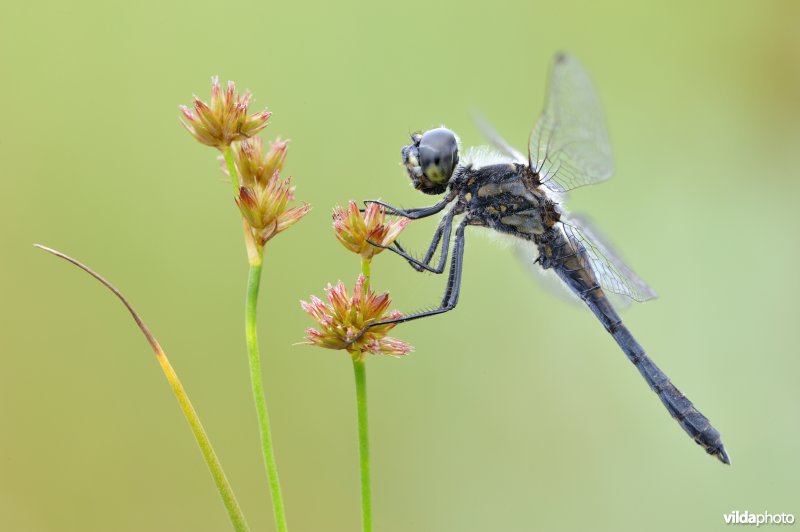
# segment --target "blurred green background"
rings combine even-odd
[[[211,150],[196,143],[178,124],[178,104],[208,95],[211,74],[234,80],[275,113],[264,136],[292,139],[286,170],[313,210],[301,223],[268,244],[260,329],[274,436],[292,531],[354,531],[360,526],[352,365],[343,353],[296,345],[311,322],[297,302],[341,278],[352,286],[359,264],[331,235],[330,209],[349,200],[379,197],[408,207],[432,202],[412,189],[398,161],[409,132],[445,123],[469,146],[483,142],[469,115],[478,108],[520,149],[541,107],[550,57],[560,48],[573,52],[592,73],[608,119],[618,169],[613,181],[572,193],[570,207],[590,214],[662,297],[624,313],[628,325],[658,363],[721,431],[734,465],[725,467],[691,443],[587,309],[557,301],[498,243],[469,233],[462,297],[456,312],[396,329],[417,351],[406,359],[372,358],[368,361],[376,531],[722,531],[724,512],[800,512],[796,490],[800,471],[800,361],[797,343],[800,103],[800,3],[785,1],[568,2],[504,1],[473,3],[127,2],[55,2],[3,4],[0,22],[2,81],[0,260],[0,529],[12,531],[213,531],[230,527],[194,441],[149,348],[120,304],[86,275],[30,247],[34,241],[54,246],[92,265],[128,295],[162,342],[206,425],[254,531],[273,529],[247,375],[242,319],[246,264],[237,213]],[[409,312],[439,302],[444,279],[416,274],[394,257],[382,254],[373,264],[374,286],[392,291],[396,308]],[[422,251],[436,221],[414,223],[404,242]]]

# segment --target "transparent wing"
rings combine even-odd
[[[585,248],[588,265],[595,274],[599,283],[605,290],[628,297],[636,301],[641,302],[656,298],[657,294],[620,259],[603,241],[595,232],[587,222],[578,217],[572,217],[566,220],[562,219],[564,231],[574,249]]]
[[[524,155],[509,144],[495,129],[484,116],[474,111],[472,114],[477,126],[490,142],[499,150],[517,162],[523,164],[527,164],[528,162]]]
[[[545,108],[529,139],[529,162],[531,169],[538,172],[543,183],[557,192],[565,192],[574,188],[595,183],[609,178],[613,172],[613,164],[606,126],[594,88],[587,73],[577,60],[568,54],[560,53],[554,58]]]
[[[537,262],[538,252],[535,244],[527,240],[515,239],[513,243],[514,254],[528,276],[545,292],[550,296],[572,304],[582,304],[582,302],[573,292],[566,288],[559,278],[550,271],[542,268]]]
[[[539,287],[549,295],[562,301],[576,306],[583,305],[582,301],[576,296],[552,270],[545,270],[535,262],[538,255],[535,247],[528,241],[516,240],[514,249],[515,255],[524,269]],[[625,311],[630,307],[633,300],[629,297],[606,291],[606,296],[612,303],[615,309],[619,312]]]

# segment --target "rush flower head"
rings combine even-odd
[[[185,120],[181,120],[182,125],[201,143],[221,150],[229,146],[231,142],[247,139],[265,128],[271,113],[266,111],[258,112],[248,116],[247,113],[252,94],[248,91],[241,95],[236,92],[234,81],[228,81],[226,90],[222,91],[218,76],[213,76],[212,81],[212,93],[210,106],[195,96],[192,110],[185,106],[180,107],[182,113]]]
[[[372,245],[367,240],[388,247],[399,235],[410,220],[406,218],[401,218],[387,223],[384,207],[375,203],[369,203],[362,216],[355,201],[350,201],[347,208],[336,207],[333,212],[333,226],[337,238],[346,248],[368,260],[382,251],[384,249]]]
[[[235,200],[243,216],[251,228],[255,241],[259,246],[263,246],[273,237],[296,223],[311,209],[307,203],[288,209],[288,203],[294,199],[294,189],[291,185],[291,177],[281,181],[277,171],[263,183],[257,183],[252,187],[242,186],[239,190],[239,195]]]
[[[252,186],[256,183],[262,183],[268,181],[275,173],[282,170],[288,148],[288,141],[277,140],[271,143],[269,151],[265,152],[263,141],[260,137],[254,137],[233,145],[234,158],[237,170],[244,186]],[[220,162],[224,163],[224,159]]]
[[[280,173],[286,157],[288,141],[277,140],[271,144],[270,150],[265,153],[263,141],[257,136],[234,144],[232,150],[236,167],[242,179],[235,201],[250,229],[255,242],[260,248],[276,235],[299,221],[311,209],[307,203],[290,208],[289,203],[294,200],[294,188],[291,184],[291,178],[281,180]],[[222,167],[224,173],[228,173],[224,163]]]
[[[397,324],[388,324],[370,328],[358,341],[348,345],[367,325],[384,320],[398,318],[403,315],[397,311],[386,312],[391,302],[388,293],[377,295],[368,287],[365,276],[360,275],[355,286],[354,295],[350,297],[344,285],[341,281],[334,286],[329,285],[326,289],[328,305],[313,295],[310,302],[301,301],[302,308],[317,322],[319,329],[307,328],[305,344],[340,350],[345,348],[353,358],[363,357],[365,352],[395,356],[402,356],[412,351],[412,347],[405,342],[385,335]]]

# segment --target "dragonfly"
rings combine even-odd
[[[687,434],[708,453],[728,465],[730,461],[719,432],[651,359],[624,324],[611,302],[610,293],[641,302],[657,296],[581,218],[571,216],[561,207],[567,191],[609,179],[613,166],[607,130],[595,90],[587,72],[573,56],[560,52],[553,60],[545,106],[529,137],[527,157],[515,149],[485,122],[480,125],[497,151],[469,150],[462,159],[459,155],[459,141],[454,132],[442,127],[411,135],[411,144],[402,148],[402,161],[415,189],[430,195],[444,195],[441,200],[430,207],[403,209],[375,199],[364,203],[379,203],[391,214],[420,220],[445,211],[436,229],[429,247],[421,261],[411,255],[397,242],[387,248],[403,258],[417,271],[448,275],[441,304],[435,308],[372,324],[367,328],[381,324],[406,322],[449,312],[457,306],[461,286],[466,228],[478,225],[510,236],[539,251],[535,263],[542,268],[554,272],[564,285],[590,309]],[[439,247],[441,251],[436,266],[432,262]],[[456,216],[462,216],[452,236]]]

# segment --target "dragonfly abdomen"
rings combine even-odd
[[[729,464],[729,458],[721,441],[720,433],[712,426],[710,422],[678,389],[648,356],[624,324],[606,296],[593,271],[585,249],[580,242],[567,240],[563,233],[554,228],[540,242],[540,261],[543,267],[553,269],[556,273],[575,294],[582,299],[612,336],[629,359],[637,368],[652,390],[655,391],[669,412],[693,440],[704,448],[707,453],[715,456],[724,463]]]
[[[681,426],[694,441],[705,449],[707,453],[715,456],[724,463],[729,464],[729,458],[721,441],[720,433],[712,426],[710,422],[693,404],[671,381],[655,363],[645,354],[644,350],[633,337],[625,325],[620,322],[610,332],[616,341],[631,361],[637,368],[650,387],[659,397],[670,414]],[[591,302],[587,299],[587,303],[591,306]]]

